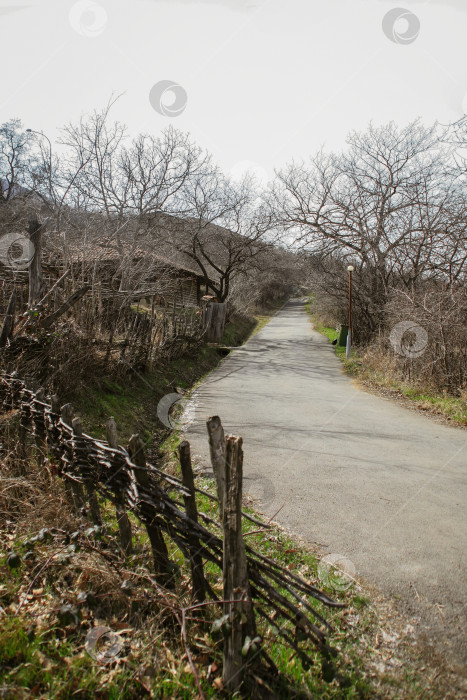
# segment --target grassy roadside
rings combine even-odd
[[[357,350],[352,350],[350,358],[346,358],[345,347],[335,347],[336,354],[342,362],[344,371],[370,389],[376,392],[399,401],[411,408],[441,416],[453,423],[460,426],[467,426],[467,400],[446,394],[438,394],[427,388],[422,388],[403,382],[373,366],[369,360],[359,354]],[[312,301],[309,301],[305,306],[315,330],[328,338],[330,343],[338,337],[338,331],[331,327],[324,326],[313,312]]]
[[[0,495],[4,515],[11,499],[12,514],[0,523],[0,683],[3,698],[99,698],[103,700],[144,697],[186,699],[200,697],[181,637],[179,624],[169,605],[184,609],[191,605],[188,567],[177,548],[169,544],[170,555],[177,572],[176,590],[169,600],[151,582],[151,555],[144,532],[133,517],[135,553],[124,559],[117,548],[117,527],[112,506],[104,504],[105,526],[99,531],[84,525],[66,509],[61,481],[32,472],[25,492],[25,480],[4,479]],[[323,564],[311,550],[277,526],[264,533],[249,533],[254,527],[244,521],[244,531],[249,544],[310,581],[347,605],[343,610],[321,610],[334,627],[330,640],[339,653],[335,673],[322,664],[319,654],[310,649],[314,662],[309,669],[278,643],[274,628],[260,628],[265,646],[283,676],[268,695],[266,684],[258,697],[291,698],[454,698],[445,675],[432,668],[414,651],[410,620],[401,620],[353,580]],[[84,418],[91,409],[89,429],[100,435],[110,411],[119,423],[121,443],[135,430],[135,421],[158,446],[153,429],[157,396],[177,387],[188,389],[221,360],[214,348],[203,348],[199,355],[178,361],[155,375],[156,386],[137,376],[133,384],[102,385],[95,394],[86,396],[80,407]],[[210,605],[204,619],[192,619],[188,631],[188,642],[205,697],[224,697],[221,680],[222,645],[209,631],[219,611]],[[121,649],[115,662],[103,664],[88,654],[85,637],[92,624],[108,625],[117,635]],[[227,330],[226,344],[238,344],[253,325],[243,319]],[[217,505],[200,494],[197,508],[217,520]],[[206,572],[213,590],[221,593],[219,570],[207,564]],[[164,444],[165,452],[172,456],[180,437],[177,432],[171,432]],[[214,481],[200,475],[196,478],[199,486],[214,494]],[[13,567],[6,562],[12,551],[20,557]],[[254,503],[245,497],[244,508],[254,513]]]
[[[105,423],[112,414],[116,420],[119,439],[125,443],[133,433],[139,432],[148,447],[159,444],[161,437],[168,431],[157,418],[157,406],[160,399],[167,394],[179,392],[181,396],[220,362],[222,357],[216,348],[204,345],[198,347],[190,354],[143,373],[135,371],[123,380],[117,381],[106,378],[96,378],[78,394],[71,399],[76,412],[81,415],[86,432],[95,437],[105,437]],[[234,315],[225,327],[223,343],[228,346],[241,345],[254,331],[258,322],[253,316]]]
[[[228,697],[222,690],[222,640],[212,632],[212,624],[222,614],[217,605],[209,605],[202,615],[191,609],[189,566],[177,548],[169,542],[169,551],[175,573],[175,590],[170,593],[153,586],[151,556],[144,531],[132,517],[135,553],[124,558],[117,548],[117,527],[112,507],[105,507],[103,529],[90,528],[80,522],[64,507],[62,485],[55,479],[53,502],[37,474],[30,483],[42,491],[16,519],[1,527],[0,566],[0,685],[4,699],[39,698],[120,700],[144,697],[186,699],[201,697],[181,638],[180,611],[187,610],[187,641],[205,698]],[[256,527],[244,521],[244,534],[249,544],[346,604],[345,608],[332,611],[315,601],[314,605],[331,624],[330,642],[339,654],[332,669],[310,645],[311,666],[307,667],[279,642],[274,625],[258,624],[262,643],[279,670],[280,676],[262,676],[257,698],[408,698],[458,698],[445,672],[430,666],[415,649],[411,619],[399,619],[387,604],[382,604],[352,579],[324,564],[306,547],[277,526],[259,534]],[[116,637],[90,649],[88,633],[96,624],[108,627]],[[213,590],[221,596],[223,583],[218,569],[206,562],[205,573]],[[217,504],[200,494],[197,509],[218,520]],[[214,494],[214,480],[198,475],[197,486]],[[107,662],[97,654],[104,652],[111,640],[119,652]],[[253,513],[252,503],[245,499],[244,509]],[[252,698],[250,691],[235,697]]]
[[[203,345],[190,354],[142,374],[135,372],[124,380],[118,381],[105,378],[96,379],[80,393],[71,399],[76,412],[81,416],[86,432],[95,437],[105,437],[105,423],[111,415],[115,418],[120,441],[125,443],[133,433],[139,432],[148,448],[158,445],[168,431],[160,422],[157,416],[157,406],[160,399],[166,394],[179,392],[182,397],[185,392],[190,392],[203,377],[217,366],[224,356],[214,347]],[[260,331],[288,299],[284,298],[272,303],[258,313],[250,316],[238,314],[234,314],[226,325],[223,338],[223,346],[234,347],[241,345],[251,336]],[[167,442],[173,441],[170,434]]]

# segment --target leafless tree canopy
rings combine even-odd
[[[233,278],[259,266],[260,254],[271,246],[267,228],[261,226],[255,214],[256,192],[248,175],[240,182],[230,181],[214,162],[211,155],[196,145],[188,135],[170,127],[157,136],[144,133],[130,139],[123,124],[111,122],[110,113],[113,102],[109,102],[106,108],[62,129],[58,153],[53,153],[50,145],[40,134],[23,132],[18,121],[5,124],[1,134],[4,162],[1,169],[7,174],[2,181],[5,202],[16,185],[35,195],[36,208],[41,206],[50,220],[48,227],[50,241],[59,237],[63,255],[68,260],[80,246],[84,257],[89,254],[89,246],[98,243],[102,257],[117,251],[120,261],[120,289],[127,289],[135,275],[133,261],[138,250],[154,251],[195,268],[221,301],[227,299]]]
[[[267,190],[259,194],[249,176],[238,182],[226,177],[207,152],[194,143],[190,136],[170,127],[157,136],[143,133],[131,139],[123,125],[110,119],[112,100],[106,108],[62,129],[59,147],[53,150],[45,135],[24,131],[15,119],[0,128],[1,197],[0,223],[4,230],[26,228],[31,215],[47,220],[46,250],[53,249],[69,267],[78,257],[81,262],[81,280],[72,266],[72,280],[95,284],[105,260],[118,258],[110,286],[131,295],[153,283],[161,258],[171,260],[204,280],[204,289],[222,301],[236,298],[244,308],[249,290],[252,303],[268,290],[299,288],[303,269],[312,290],[334,322],[344,322],[347,304],[346,265],[354,264],[354,340],[367,343],[388,328],[389,318],[394,319],[394,303],[406,308],[404,299],[410,299],[413,309],[429,307],[432,319],[441,317],[431,307],[446,308],[442,300],[451,299],[450,323],[463,327],[465,277],[467,256],[466,235],[466,117],[448,126],[427,128],[416,121],[401,129],[392,123],[349,135],[347,146],[341,153],[320,152],[305,162],[295,162],[279,172]],[[296,258],[292,266],[283,248],[277,248],[278,238]],[[456,355],[460,337],[444,353]],[[462,382],[458,369],[450,384]]]
[[[444,386],[459,388],[465,380],[456,359],[452,372],[447,367],[446,356],[460,358],[460,344],[465,341],[454,328],[465,328],[465,282],[467,253],[466,236],[467,224],[465,155],[467,122],[465,118],[445,130],[437,126],[427,129],[417,121],[399,129],[392,123],[380,128],[372,126],[364,133],[350,133],[347,148],[340,154],[320,152],[307,163],[294,163],[280,172],[264,198],[263,213],[286,238],[295,250],[302,250],[309,258],[309,281],[329,318],[345,324],[347,313],[346,265],[354,264],[354,339],[368,342],[395,320],[394,305],[407,313],[409,303],[412,319],[423,308],[423,322],[429,325],[434,345],[438,348],[432,362],[445,368]],[[451,309],[444,317],[441,309]]]
[[[421,280],[435,276],[443,285],[454,286],[465,274],[466,252],[466,213],[465,184],[448,148],[439,139],[435,128],[426,129],[416,122],[401,130],[393,124],[380,128],[371,127],[365,134],[354,133],[350,135],[347,148],[341,155],[320,153],[307,164],[294,164],[280,172],[266,199],[266,206],[274,217],[276,226],[292,235],[293,243],[312,254],[324,273],[328,268],[332,277],[325,282],[330,286],[338,264],[353,263],[356,267],[360,311],[369,332],[374,332],[381,322],[385,304],[394,286],[412,293]]]

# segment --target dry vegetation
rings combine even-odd
[[[465,181],[467,170],[463,156],[467,133],[467,117],[447,129],[436,126],[427,130],[416,122],[400,130],[393,124],[349,136],[347,149],[341,154],[319,154],[307,165],[293,165],[281,172],[269,195],[268,208],[276,217],[276,225],[292,232],[299,241],[308,264],[308,285],[313,294],[313,312],[324,328],[349,323],[348,265],[352,265],[352,343],[358,350],[368,374],[384,374],[388,382],[405,383],[416,392],[465,400],[467,360],[467,323],[466,263],[467,217]]]
[[[7,698],[53,697],[58,698],[137,698],[141,697],[180,698],[201,697],[193,671],[194,666],[204,697],[222,697],[222,642],[211,632],[217,613],[213,605],[193,609],[189,571],[174,549],[170,551],[177,573],[175,590],[162,589],[152,575],[152,556],[143,531],[133,519],[134,553],[126,558],[120,550],[115,520],[109,510],[104,509],[105,524],[97,529],[70,509],[61,480],[48,471],[38,470],[33,462],[19,466],[12,428],[2,418],[2,464],[0,504],[2,550],[0,554],[0,612],[2,623],[0,650],[2,691]],[[415,644],[414,631],[416,621],[398,616],[392,605],[358,583],[349,585],[336,575],[337,591],[330,576],[320,581],[316,558],[277,526],[265,535],[249,538],[265,555],[278,557],[281,564],[322,586],[347,605],[332,615],[333,643],[338,651],[338,675],[333,678],[317,654],[312,667],[307,669],[277,643],[272,629],[263,641],[282,674],[281,679],[256,668],[253,688],[246,689],[243,696],[267,698],[356,697],[459,698],[459,678]],[[87,634],[98,625],[110,628],[113,636],[103,639],[93,650]],[[218,574],[208,569],[209,581],[216,591],[222,590]],[[206,514],[217,517],[211,501],[199,502]],[[27,478],[16,475],[18,468],[27,472]],[[213,483],[205,480],[202,487],[212,489]]]
[[[14,245],[1,255],[0,320],[3,324],[1,368],[32,380],[82,409],[85,428],[102,438],[104,421],[113,412],[126,440],[136,427],[148,440],[155,459],[161,459],[168,430],[154,427],[157,402],[164,393],[185,390],[220,357],[204,344],[199,311],[200,297],[207,292],[228,305],[225,345],[238,345],[254,326],[249,313],[273,307],[306,284],[313,289],[315,310],[328,327],[346,321],[346,264],[355,263],[353,336],[364,350],[363,363],[421,389],[465,399],[466,340],[465,251],[465,196],[460,183],[465,166],[445,144],[460,136],[459,128],[445,135],[413,125],[398,133],[394,126],[351,137],[347,155],[315,158],[309,168],[294,166],[280,174],[258,206],[258,191],[249,177],[240,183],[227,180],[209,156],[184,134],[170,129],[157,137],[141,135],[130,141],[122,125],[109,123],[109,108],[62,130],[61,150],[55,154],[14,120],[0,127],[1,165],[0,237],[12,232],[35,242],[34,270],[21,268]],[[192,608],[189,572],[175,547],[169,552],[177,573],[175,590],[168,592],[153,579],[148,538],[134,519],[135,553],[128,558],[120,551],[114,514],[102,500],[103,528],[90,527],[86,513],[73,512],[51,461],[39,470],[33,457],[25,464],[15,440],[18,417],[10,414],[0,418],[0,533],[2,549],[0,592],[2,697],[113,698],[218,696],[221,692],[221,644],[211,633],[215,610]],[[343,592],[329,587],[348,607],[332,615],[339,657],[337,674],[316,653],[310,669],[276,643],[273,627],[264,637],[280,674],[258,670],[247,697],[459,697],[455,677],[410,648],[413,641],[410,620],[402,620],[357,583]],[[283,565],[318,584],[318,559],[276,527],[252,539],[265,555],[278,557]],[[85,644],[88,631],[98,623],[111,627],[122,650],[109,665],[91,657]],[[389,337],[394,326],[408,319],[427,334],[422,353],[417,354],[418,329],[401,332],[396,350]],[[210,500],[200,503],[209,516],[218,517]],[[218,574],[209,570],[211,585],[219,590]],[[292,234],[292,252],[285,250]]]

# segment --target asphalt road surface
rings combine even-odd
[[[191,442],[194,460],[207,468],[209,455],[205,421],[208,416],[219,415],[227,433],[244,436],[244,489],[259,500],[259,509],[271,517],[283,505],[275,520],[307,542],[319,546],[322,555],[341,555],[348,561],[342,565],[394,597],[419,621],[417,631],[427,634],[458,669],[466,660],[465,630],[466,570],[465,566],[467,431],[437,423],[433,419],[361,390],[342,371],[341,364],[327,340],[313,329],[301,300],[291,300],[247,345],[233,351],[195,392],[185,414],[187,439]]]

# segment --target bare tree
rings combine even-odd
[[[132,274],[132,263],[136,250],[142,247],[154,247],[154,223],[161,214],[185,215],[187,207],[185,192],[191,179],[198,177],[200,172],[209,166],[210,157],[190,140],[189,136],[170,127],[157,137],[143,133],[130,141],[122,124],[109,122],[110,103],[106,109],[80,121],[78,125],[68,125],[63,132],[62,144],[67,147],[68,197],[74,216],[78,212],[85,213],[87,219],[98,218],[103,255],[115,249],[120,257],[121,289],[129,285]]]
[[[175,250],[194,263],[204,276],[206,284],[222,303],[228,298],[232,282],[260,264],[262,253],[273,244],[267,228],[263,226],[256,210],[256,193],[249,177],[245,177],[240,183],[227,179],[211,161],[206,161],[204,168],[186,182],[181,194],[184,206],[180,216],[172,219],[167,229],[166,240]]]
[[[11,119],[0,126],[0,204],[9,202],[15,197],[31,188],[31,173],[35,165],[31,147],[33,139],[31,135],[22,129],[21,121],[17,119]]]
[[[274,217],[276,225],[293,237],[294,243],[317,256],[327,288],[337,287],[336,293],[345,296],[345,283],[340,285],[335,278],[336,266],[343,272],[348,261],[356,266],[355,283],[356,304],[361,314],[360,330],[372,335],[383,322],[385,306],[392,288],[401,284],[410,289],[427,275],[434,272],[458,278],[465,266],[465,250],[462,244],[465,234],[465,197],[460,190],[457,177],[448,166],[448,152],[440,143],[435,127],[426,130],[416,121],[401,130],[392,123],[382,128],[371,127],[364,134],[352,133],[348,140],[348,149],[340,155],[319,153],[308,165],[294,164],[278,174],[277,179],[266,198],[265,208]]]
[[[466,115],[446,127],[441,137],[443,141],[452,147],[452,153],[455,164],[457,168],[464,177],[467,173],[467,115]]]

